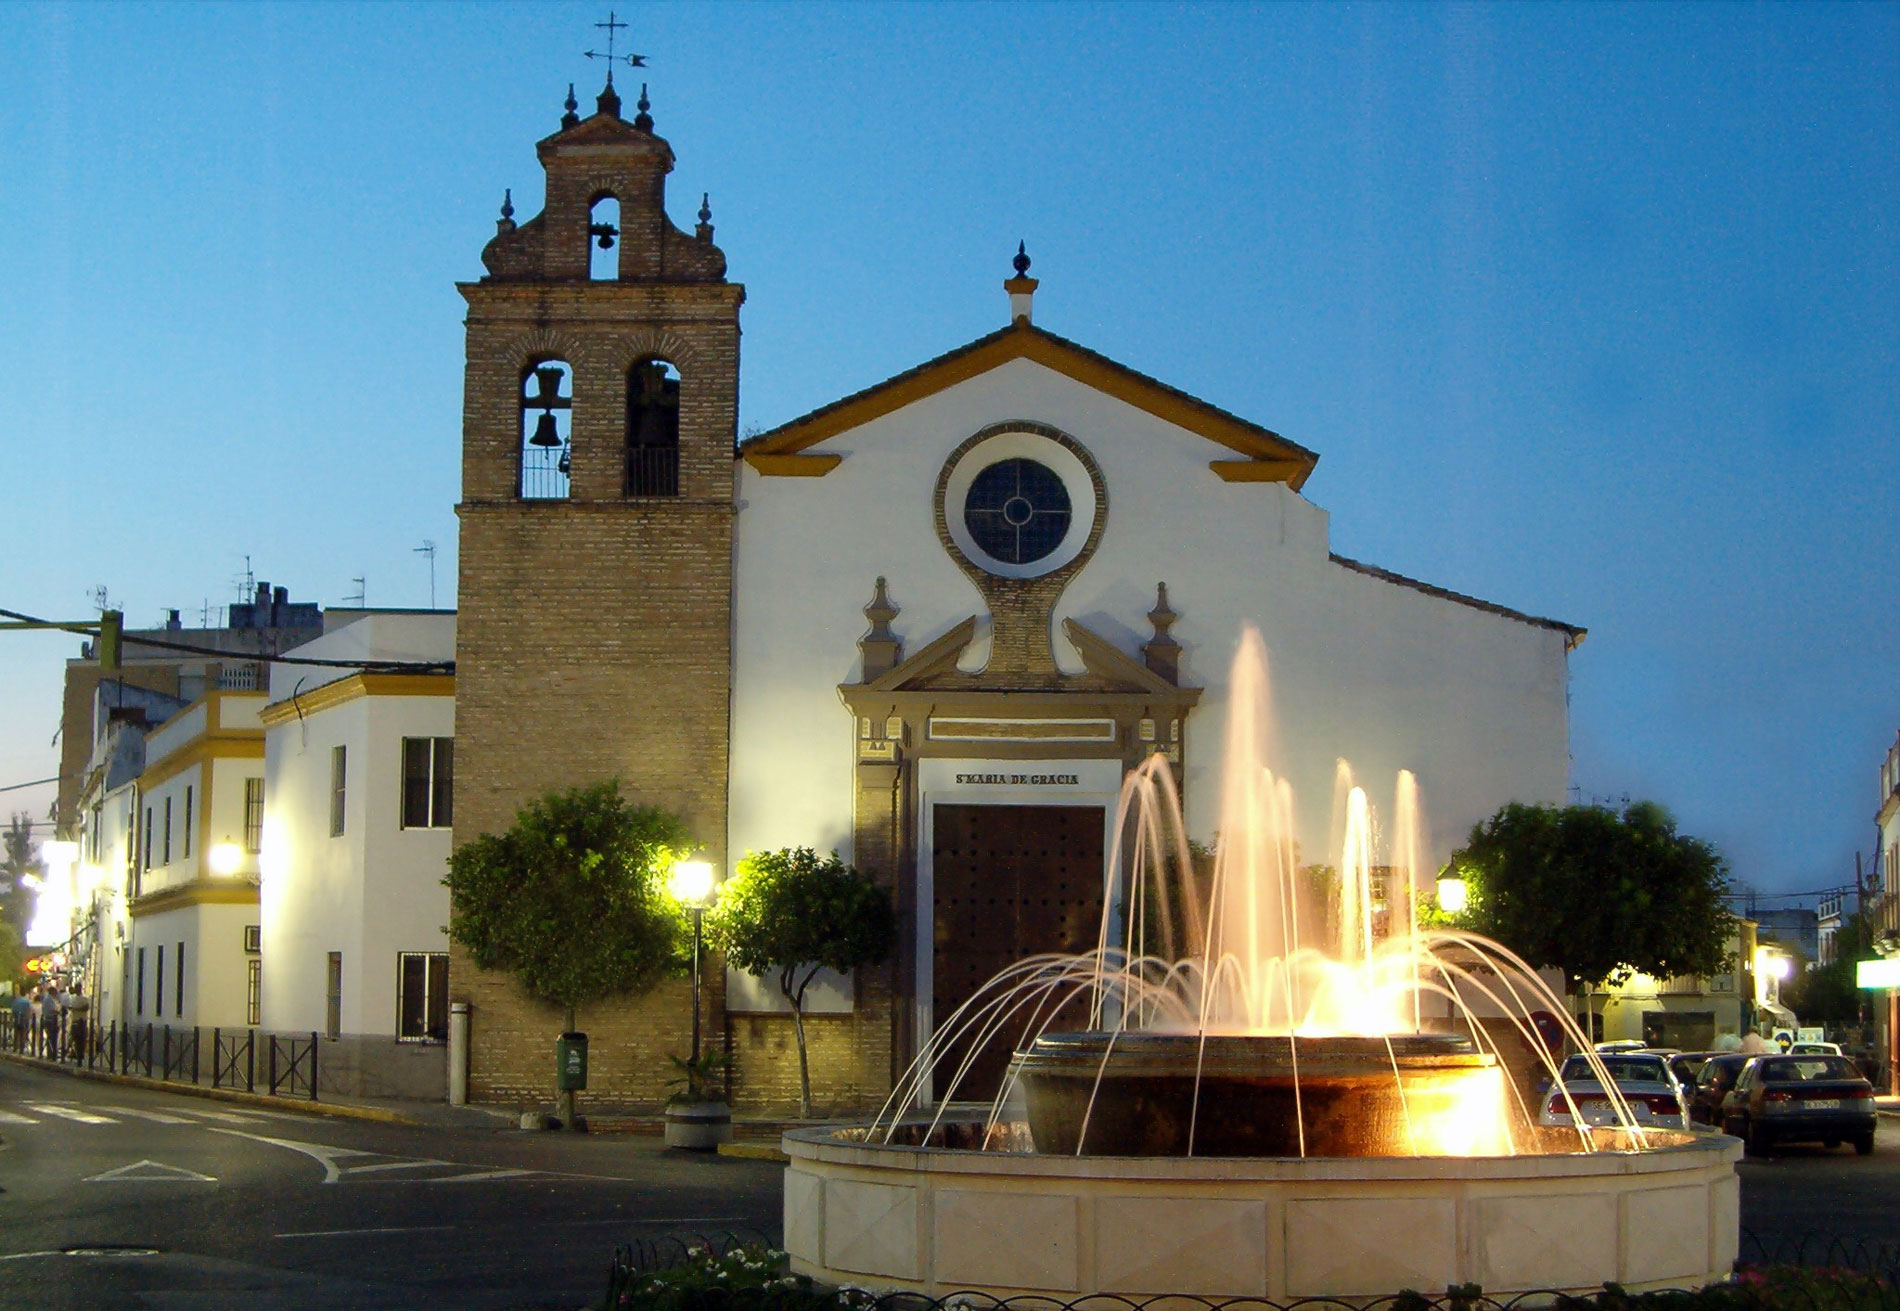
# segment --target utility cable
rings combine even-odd
[[[454,673],[455,661],[416,661],[381,659],[350,660],[318,658],[299,658],[287,655],[236,651],[169,641],[127,631],[122,639],[127,646],[136,645],[186,654],[212,657],[249,663],[260,663],[355,669],[377,672],[427,672]],[[6,609],[0,609],[0,617],[59,628],[64,626]]]

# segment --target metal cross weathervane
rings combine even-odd
[[[607,52],[591,50],[584,52],[586,58],[606,60],[608,67],[608,81],[611,85],[613,66],[620,62],[634,68],[646,67],[644,55],[632,54],[618,56],[614,53],[617,31],[628,29],[627,24],[617,22],[615,12],[610,10],[609,20],[593,25],[607,32]]]

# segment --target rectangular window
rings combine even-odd
[[[149,868],[152,862],[153,846],[153,807],[148,805],[145,809],[140,861],[141,868]]]
[[[182,1018],[185,990],[186,958],[185,944],[179,941],[176,945],[175,970],[175,994],[174,1015]]]
[[[261,949],[261,925],[246,925],[243,932],[243,948],[246,953],[253,954],[259,953]]]
[[[136,994],[136,1014],[143,1017],[145,1006],[146,959],[146,949],[142,945],[136,949],[137,967]]]
[[[450,827],[451,823],[451,804],[453,773],[452,758],[453,738],[404,738],[402,744],[401,827],[406,828]]]
[[[261,960],[253,959],[247,962],[247,1025],[256,1026],[261,1023]]]
[[[245,779],[244,820],[244,841],[246,851],[252,854],[260,853],[264,815],[264,778],[259,777]]]
[[[446,1041],[448,1010],[447,986],[448,958],[446,953],[399,953],[398,1002],[398,1039],[412,1041]]]
[[[162,1017],[163,1012],[162,1007],[164,991],[165,969],[165,950],[162,944],[156,948],[156,956],[154,1002],[154,1017]]]
[[[345,830],[346,767],[346,746],[338,745],[333,748],[331,759],[331,785],[330,836],[341,836]]]
[[[182,857],[189,859],[192,853],[192,837],[194,798],[194,788],[187,785],[184,796],[182,843]]]
[[[162,841],[162,864],[170,864],[172,857],[172,798],[168,796],[164,799],[163,812]]]
[[[327,957],[326,1030],[326,1037],[334,1040],[340,1037],[341,1026],[342,976],[342,953],[330,952]]]

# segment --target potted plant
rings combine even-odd
[[[667,1099],[664,1112],[664,1141],[666,1146],[699,1151],[712,1151],[732,1138],[731,1110],[724,1093],[724,1075],[730,1064],[730,1058],[723,1050],[706,1050],[697,1059],[670,1057],[680,1075],[668,1083],[674,1090]]]

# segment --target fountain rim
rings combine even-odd
[[[1720,1134],[1688,1131],[1648,1131],[1653,1144],[1642,1148],[1495,1156],[1283,1157],[1177,1157],[1077,1156],[843,1140],[837,1135],[846,1131],[876,1131],[869,1123],[841,1123],[786,1130],[780,1148],[791,1158],[887,1170],[978,1175],[1268,1182],[1278,1180],[1364,1181],[1509,1179],[1664,1174],[1683,1169],[1685,1155],[1712,1154],[1731,1164],[1741,1159],[1741,1141]],[[963,1123],[982,1123],[983,1115],[961,1112],[944,1117]],[[928,1125],[931,1119],[905,1120],[905,1125]]]
[[[1387,1035],[1311,1035],[1135,1030],[1083,1030],[1042,1034],[1012,1058],[1019,1077],[1115,1079],[1144,1076],[1195,1077],[1204,1080],[1266,1080],[1298,1077],[1303,1083],[1370,1072],[1389,1076],[1396,1064],[1418,1073],[1494,1066],[1497,1058],[1481,1051],[1469,1037],[1453,1033],[1411,1033]]]

